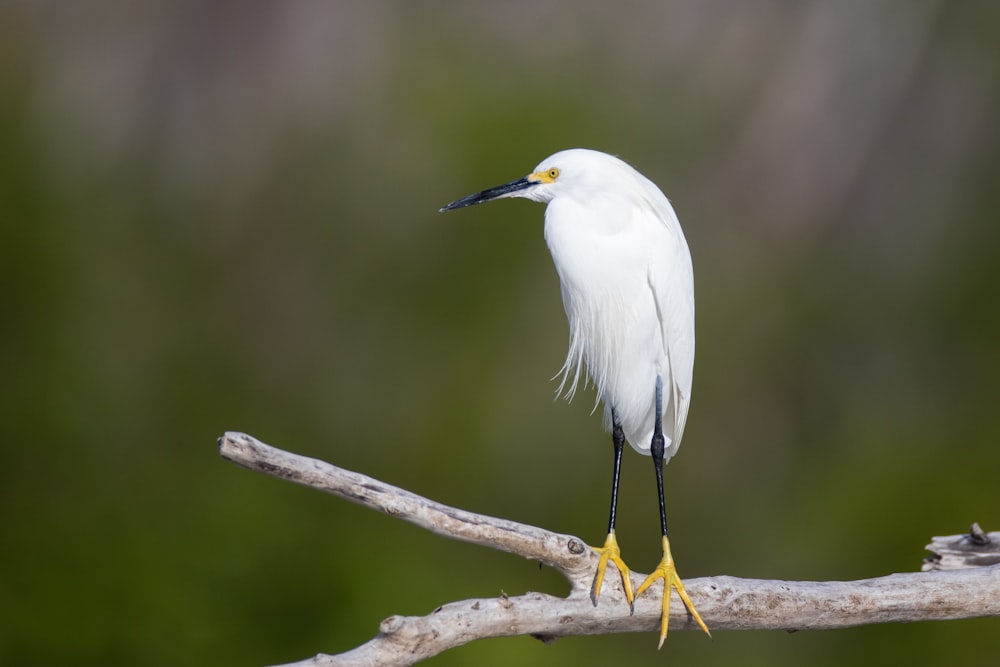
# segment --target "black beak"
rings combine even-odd
[[[524,190],[538,184],[528,179],[528,177],[523,177],[514,181],[473,194],[452,202],[438,210],[443,212],[474,205],[500,198],[510,196],[517,192]]]

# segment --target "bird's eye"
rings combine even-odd
[[[559,169],[555,168],[550,168],[547,173],[547,176],[553,181],[557,179],[560,174]]]

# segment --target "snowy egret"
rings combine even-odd
[[[527,176],[455,201],[440,209],[444,212],[501,198],[520,197],[547,204],[543,233],[560,279],[562,298],[570,330],[569,349],[559,389],[572,399],[584,364],[605,407],[605,425],[611,429],[614,452],[609,526],[604,546],[594,549],[600,556],[590,595],[596,606],[609,560],[618,569],[629,604],[656,581],[663,579],[660,647],[667,635],[671,589],[675,589],[692,617],[705,632],[710,634],[685,590],[670,551],[663,490],[663,466],[678,450],[685,425],[691,394],[694,354],[694,306],[693,273],[689,250],[673,208],[657,186],[619,158],[593,150],[571,149],[547,157]],[[622,453],[626,439],[639,453],[652,456],[658,494],[663,556],[658,566],[633,593],[628,567],[623,563],[615,534],[617,496]]]

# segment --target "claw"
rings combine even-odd
[[[661,628],[659,638],[658,649],[662,647],[668,631],[670,602],[671,602],[671,588],[675,589],[688,611],[703,631],[711,637],[710,632],[691,601],[677,572],[670,550],[668,537],[663,536],[663,558],[658,566],[647,577],[635,592],[637,597],[659,579],[664,579],[664,590],[662,598],[662,605]]]
[[[603,546],[593,550],[599,554],[600,559],[591,589],[591,600],[596,607],[601,590],[609,561],[615,565],[621,575],[623,586],[630,609],[630,615],[634,613],[634,595],[630,578],[630,570],[620,557],[620,551],[614,531],[610,531]]]

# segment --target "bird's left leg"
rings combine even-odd
[[[625,439],[623,429],[616,410],[612,407],[612,437],[614,449],[614,463],[608,534],[603,547],[594,549],[600,557],[598,566],[591,589],[591,600],[596,607],[609,561],[615,565],[621,576],[623,586],[630,610],[630,614],[634,612],[634,597],[630,577],[630,570],[621,559],[620,551],[615,534],[617,498],[618,492],[621,462]]]
[[[665,440],[662,430],[662,381],[658,376],[656,387],[656,415],[651,446],[651,454],[654,462],[659,505],[663,553],[662,561],[636,590],[637,597],[659,578],[664,580],[661,623],[658,648],[662,647],[668,631],[670,604],[672,589],[675,589],[690,614],[705,633],[711,636],[710,632],[692,603],[676,570],[669,543],[664,498],[663,473],[665,446]]]

